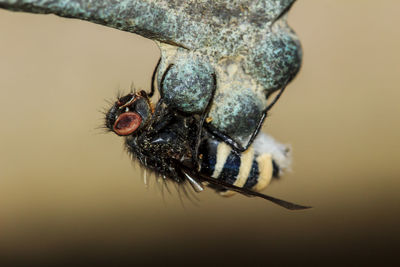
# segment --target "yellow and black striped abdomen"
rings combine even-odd
[[[202,173],[215,179],[218,179],[226,183],[256,191],[260,191],[267,187],[273,176],[279,172],[278,165],[274,164],[271,155],[267,153],[259,154],[255,153],[253,148],[251,147],[244,152],[238,153],[232,150],[230,146],[223,142],[211,139],[208,139],[200,148],[200,152],[202,155],[202,160],[201,171]],[[232,190],[227,192],[224,188],[213,187],[223,195],[228,196],[233,194]]]

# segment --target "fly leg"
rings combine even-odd
[[[154,84],[157,71],[161,61],[161,57],[160,57],[153,72],[151,80],[151,90],[149,94],[147,95],[150,97],[152,97],[153,96],[155,92],[155,88]]]
[[[204,123],[206,120],[212,105],[217,85],[217,82],[215,73],[212,74],[212,75],[214,83],[214,89],[213,89],[211,97],[208,103],[206,108],[201,115],[199,120],[198,123],[197,131],[193,150],[192,155],[193,160],[196,166],[198,171],[200,170],[200,166],[199,157],[198,153],[201,142],[203,138],[203,133],[202,133],[204,125]]]
[[[288,79],[284,87],[281,88],[279,92],[272,101],[263,111],[256,128],[254,132],[252,133],[248,142],[245,146],[243,146],[236,141],[230,137],[222,133],[216,128],[210,124],[207,125],[208,130],[214,135],[223,141],[231,146],[234,150],[235,151],[239,153],[246,151],[251,144],[252,144],[254,140],[257,136],[261,129],[268,112],[280,98],[286,87],[286,86],[291,79]]]

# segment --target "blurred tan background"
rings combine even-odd
[[[118,90],[128,90],[132,83],[138,88],[149,90],[151,74],[160,53],[153,42],[135,35],[84,22],[47,15],[34,15],[0,11],[0,261],[11,266],[19,264],[84,265],[133,266],[138,263],[171,265],[220,263],[239,264],[310,264],[393,263],[400,240],[400,180],[399,122],[400,76],[400,1],[347,0],[303,0],[294,5],[289,17],[290,23],[301,39],[304,51],[303,69],[275,107],[265,125],[264,130],[283,142],[292,144],[294,156],[293,172],[269,187],[265,193],[295,202],[315,206],[311,211],[290,212],[263,200],[236,196],[229,199],[221,198],[209,190],[197,196],[200,200],[197,206],[184,199],[184,208],[177,194],[163,196],[154,181],[146,190],[140,168],[132,164],[122,148],[122,140],[113,134],[105,134],[97,128],[103,121],[101,110],[109,105],[103,99],[114,99]]]

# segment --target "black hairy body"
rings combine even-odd
[[[125,142],[128,152],[146,168],[153,171],[164,179],[180,184],[188,182],[196,192],[204,191],[203,185],[207,185],[218,192],[227,193],[234,191],[249,196],[257,196],[289,209],[303,209],[307,207],[280,200],[257,192],[266,187],[275,172],[279,172],[279,166],[274,163],[271,155],[266,154],[256,155],[252,151],[240,152],[234,150],[222,140],[218,140],[214,135],[203,128],[204,117],[199,114],[185,114],[169,107],[160,99],[155,109],[153,107],[148,96],[143,90],[137,93],[132,93],[118,99],[106,114],[106,127],[118,135],[125,137]],[[248,172],[243,172],[246,168]]]
[[[179,183],[185,181],[180,172],[180,166],[184,165],[190,168],[195,168],[193,161],[196,143],[196,137],[198,121],[193,117],[185,117],[177,113],[167,113],[169,114],[156,115],[151,123],[137,134],[126,138],[127,151],[140,161],[143,166],[165,177],[173,180]]]

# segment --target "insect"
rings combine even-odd
[[[261,152],[251,148],[245,152],[239,153],[207,131],[202,131],[202,121],[201,116],[183,113],[168,107],[161,98],[154,108],[148,95],[145,91],[131,93],[117,99],[107,113],[105,120],[106,127],[111,131],[125,138],[125,144],[128,152],[146,168],[151,170],[165,178],[171,180],[179,184],[190,183],[196,192],[203,191],[205,184],[223,194],[228,195],[233,191],[249,196],[257,196],[271,201],[286,208],[294,210],[308,208],[268,196],[257,192],[267,186],[273,175],[278,175],[280,168],[278,161],[274,160],[273,155]]]
[[[170,64],[165,67],[161,57],[156,66],[152,76],[152,88],[149,94],[150,98],[154,93],[155,89],[154,85],[157,73],[162,76],[157,80],[160,94],[165,103],[171,108],[187,114],[201,114],[202,119],[200,128],[204,127],[215,136],[222,140],[238,152],[244,152],[251,145],[258,134],[269,111],[281,96],[287,85],[293,77],[289,76],[286,81],[280,89],[276,89],[278,92],[272,101],[264,107],[254,92],[250,92],[246,89],[238,88],[234,85],[229,85],[229,92],[221,93],[219,87],[224,87],[220,82],[217,86],[218,79],[214,68],[205,61],[198,58],[193,59],[175,60],[178,62]],[[230,66],[231,71],[230,76],[240,75],[239,70],[233,66]],[[275,91],[272,91],[265,95],[263,93],[262,97],[268,97]],[[220,72],[218,76],[227,76]],[[161,68],[162,65],[165,69]]]
[[[299,71],[302,59],[300,42],[287,23],[287,14],[296,0],[233,1],[225,0],[214,1],[204,0],[199,4],[195,1],[183,1],[147,0],[115,1],[51,0],[0,0],[0,8],[35,13],[51,13],[61,16],[85,20],[141,35],[157,42],[161,52],[161,59],[156,69],[158,84],[163,83],[160,92],[169,107],[192,114],[202,113],[213,119],[206,121],[205,128],[239,152],[245,151],[255,139],[271,106],[267,100],[274,92],[283,90]]]

